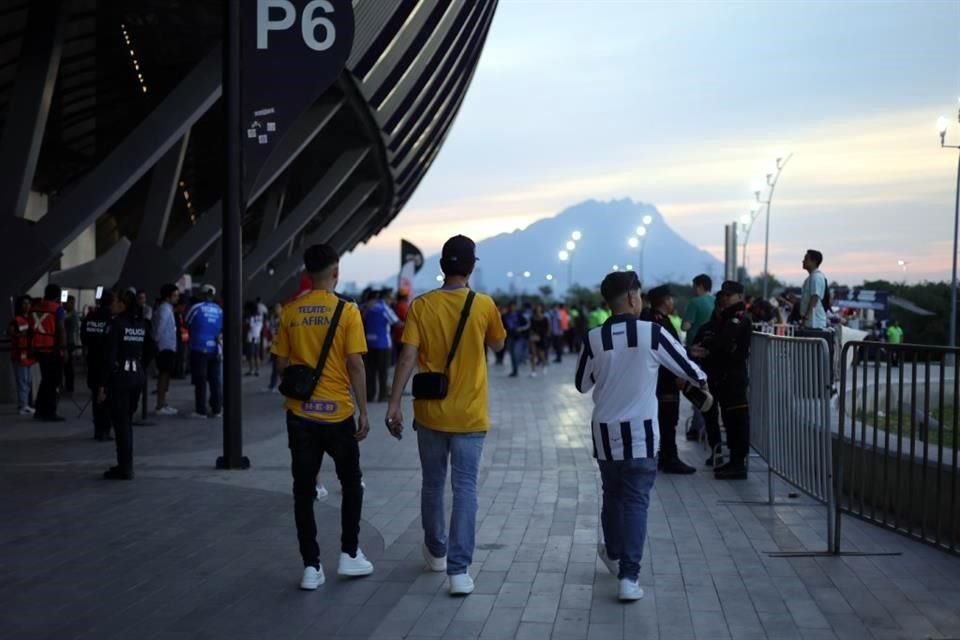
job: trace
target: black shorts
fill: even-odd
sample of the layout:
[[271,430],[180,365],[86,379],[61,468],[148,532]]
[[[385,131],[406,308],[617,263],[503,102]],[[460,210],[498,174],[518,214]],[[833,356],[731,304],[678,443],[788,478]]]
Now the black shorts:
[[261,353],[261,340],[248,340],[246,343],[246,357],[249,358],[260,357]]
[[159,352],[156,358],[156,362],[158,370],[161,374],[174,374],[176,363],[176,351],[165,350]]

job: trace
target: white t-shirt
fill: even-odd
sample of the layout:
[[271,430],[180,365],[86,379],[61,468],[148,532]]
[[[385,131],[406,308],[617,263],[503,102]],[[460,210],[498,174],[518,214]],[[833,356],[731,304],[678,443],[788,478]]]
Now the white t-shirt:
[[826,278],[819,270],[815,270],[807,277],[802,286],[801,305],[800,313],[802,318],[804,318],[810,305],[811,300],[813,296],[817,296],[819,300],[815,306],[809,320],[804,321],[804,327],[808,328],[823,329],[827,327],[827,315],[822,303],[826,294],[827,284]]
[[248,317],[247,322],[248,326],[247,337],[247,342],[259,342],[261,339],[264,321],[263,316],[258,314]]

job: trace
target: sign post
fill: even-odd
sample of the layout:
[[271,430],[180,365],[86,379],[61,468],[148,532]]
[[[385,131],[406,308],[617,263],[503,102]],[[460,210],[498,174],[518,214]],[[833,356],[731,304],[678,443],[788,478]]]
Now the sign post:
[[242,300],[243,296],[242,263],[242,224],[247,205],[246,178],[256,176],[296,119],[307,111],[338,78],[352,49],[354,30],[354,16],[351,0],[224,0],[223,77],[224,133],[224,191],[222,217],[224,328],[223,355],[223,454],[216,462],[218,469],[247,469],[251,464],[242,451]]

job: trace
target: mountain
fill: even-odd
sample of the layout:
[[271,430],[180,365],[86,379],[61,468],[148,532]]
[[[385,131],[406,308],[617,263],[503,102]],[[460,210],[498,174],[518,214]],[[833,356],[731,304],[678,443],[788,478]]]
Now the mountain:
[[[641,274],[645,289],[667,281],[688,282],[698,273],[708,273],[716,281],[722,278],[723,266],[715,257],[686,241],[672,229],[654,205],[623,199],[604,202],[589,200],[571,207],[553,217],[537,221],[525,229],[495,236],[478,242],[477,255],[480,260],[471,283],[476,289],[489,292],[521,290],[533,293],[542,285],[550,284],[555,291],[564,291],[568,287],[570,268],[574,284],[595,288],[616,263],[621,268],[628,264]],[[439,253],[426,258],[424,267],[415,280],[415,289],[420,292],[437,287],[436,275],[440,274]],[[646,237],[642,271],[639,266],[640,249],[629,248],[628,241],[642,223],[644,216],[652,217]],[[572,266],[560,261],[558,255],[575,230],[583,236],[572,253]],[[552,274],[553,281],[546,280],[547,274]],[[530,272],[530,278],[524,278],[524,272]]]

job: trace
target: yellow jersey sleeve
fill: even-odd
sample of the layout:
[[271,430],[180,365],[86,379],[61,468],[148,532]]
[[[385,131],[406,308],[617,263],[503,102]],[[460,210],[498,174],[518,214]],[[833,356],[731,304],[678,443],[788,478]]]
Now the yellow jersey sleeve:
[[290,339],[288,329],[288,314],[285,308],[281,313],[281,317],[278,326],[277,334],[274,338],[273,344],[271,348],[271,353],[282,358],[288,358],[290,353]]
[[487,343],[499,341],[505,339],[506,333],[499,310],[491,298],[487,298],[486,312],[486,331],[485,340]]
[[403,332],[401,342],[413,346],[419,347],[421,342],[420,314],[419,311],[421,305],[414,301],[409,308],[408,316],[405,323]]
[[363,354],[367,353],[367,347],[366,338],[361,316],[358,307],[353,304],[349,304],[345,307],[344,314],[347,320],[345,324],[346,336],[345,346],[347,355],[354,354]]

